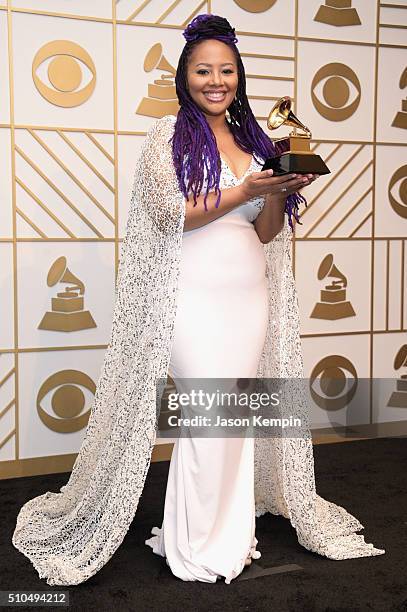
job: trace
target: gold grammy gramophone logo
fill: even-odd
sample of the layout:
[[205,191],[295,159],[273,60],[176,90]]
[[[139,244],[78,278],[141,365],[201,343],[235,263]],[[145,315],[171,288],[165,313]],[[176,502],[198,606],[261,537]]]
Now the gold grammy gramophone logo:
[[[407,97],[402,100],[402,110],[397,113],[391,125],[399,128],[407,129]],[[403,89],[407,87],[407,68],[405,68],[400,78],[399,85],[400,89]]]
[[166,71],[166,74],[162,74],[160,79],[154,80],[154,83],[148,85],[148,97],[143,97],[136,111],[137,114],[151,117],[160,118],[166,115],[176,115],[179,109],[178,99],[176,94],[175,79],[176,70],[163,55],[162,46],[160,43],[156,43],[151,48],[146,55],[144,63],[144,72],[150,72],[155,69]]
[[58,283],[69,283],[73,286],[67,286],[64,291],[58,292],[56,297],[51,298],[51,306],[52,310],[45,313],[37,329],[69,332],[87,329],[96,327],[96,324],[90,312],[84,309],[84,297],[85,288],[84,283],[77,278],[67,267],[66,257],[61,256],[50,267],[47,278],[47,286],[52,287]]
[[315,21],[335,26],[343,26],[362,25],[356,8],[352,7],[352,0],[325,0],[325,3],[320,6],[314,18]]
[[[96,69],[93,61],[88,52],[78,44],[68,40],[55,40],[47,43],[40,48],[33,59],[32,68],[32,78],[39,93],[50,103],[60,107],[69,108],[78,106],[87,101],[94,91],[96,83]],[[49,81],[53,88],[49,87],[38,75],[37,71],[41,64],[50,58],[54,58],[49,62],[47,73]],[[90,71],[92,77],[89,82],[80,89],[77,88],[84,82],[83,65]]]
[[396,388],[397,390],[393,392],[387,404],[388,407],[407,408],[407,344],[404,344],[399,350],[395,358],[394,363],[394,368],[396,371],[402,368],[405,368],[406,373],[401,375],[397,380],[397,384]]
[[325,286],[320,292],[320,302],[316,303],[310,317],[319,319],[334,320],[355,316],[355,312],[351,304],[346,298],[346,294],[347,280],[344,274],[340,272],[333,262],[333,254],[328,254],[323,260],[319,267],[317,276],[320,281],[327,277],[335,279],[332,283]]

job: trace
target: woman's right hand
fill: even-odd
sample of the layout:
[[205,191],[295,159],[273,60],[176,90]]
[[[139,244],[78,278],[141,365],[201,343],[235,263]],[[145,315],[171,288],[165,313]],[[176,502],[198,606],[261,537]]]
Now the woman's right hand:
[[263,196],[268,194],[281,196],[282,193],[287,196],[308,184],[312,181],[306,178],[307,175],[295,174],[289,174],[281,176],[273,176],[273,170],[265,170],[260,172],[256,172],[248,175],[240,185],[245,195],[245,199],[248,200],[254,197]]

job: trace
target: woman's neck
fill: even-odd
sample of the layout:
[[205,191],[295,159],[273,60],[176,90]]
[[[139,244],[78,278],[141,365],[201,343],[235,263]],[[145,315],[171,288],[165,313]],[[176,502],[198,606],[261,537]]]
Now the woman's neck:
[[211,115],[206,115],[206,119],[213,132],[215,136],[223,134],[229,132],[228,126],[226,122],[226,114],[224,114],[215,116]]

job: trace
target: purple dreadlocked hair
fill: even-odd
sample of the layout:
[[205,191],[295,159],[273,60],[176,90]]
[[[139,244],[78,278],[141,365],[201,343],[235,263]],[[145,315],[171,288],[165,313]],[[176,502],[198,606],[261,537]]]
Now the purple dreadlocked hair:
[[[246,92],[246,79],[244,67],[236,43],[235,30],[225,18],[210,14],[202,14],[193,19],[183,33],[186,43],[180,56],[175,78],[176,90],[180,106],[176,121],[172,144],[172,154],[180,189],[186,198],[192,192],[195,206],[204,184],[204,168],[207,174],[207,181],[204,205],[207,211],[206,201],[209,191],[214,190],[217,195],[216,209],[219,205],[221,196],[220,187],[221,160],[215,137],[202,111],[195,103],[188,92],[187,81],[187,65],[192,49],[204,39],[216,39],[230,46],[236,57],[238,72],[238,85],[235,98],[228,110],[230,118],[228,124],[237,145],[243,150],[259,158],[265,159],[282,153],[286,148],[284,141],[274,144],[257,122],[250,107]],[[306,203],[305,199],[299,192],[287,196],[285,207],[291,229],[293,230],[292,214],[300,224],[298,212],[300,202]]]

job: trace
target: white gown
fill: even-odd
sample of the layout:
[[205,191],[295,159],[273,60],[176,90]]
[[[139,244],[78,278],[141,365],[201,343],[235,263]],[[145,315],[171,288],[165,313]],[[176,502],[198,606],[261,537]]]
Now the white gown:
[[[261,199],[243,204],[208,224],[183,233],[181,268],[173,344],[169,372],[176,383],[178,392],[182,391],[183,378],[255,378],[265,338],[268,309],[264,250],[252,222],[261,211]],[[254,438],[220,438],[180,437],[175,442],[169,469],[162,528],[152,528],[153,537],[145,541],[155,553],[165,557],[173,574],[186,581],[216,582],[218,577],[224,577],[227,584],[242,572],[248,555],[258,559],[260,552],[256,550],[254,484]],[[260,165],[253,158],[245,175],[238,179],[222,159],[221,188],[239,184],[249,172],[260,171]]]

